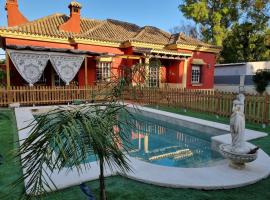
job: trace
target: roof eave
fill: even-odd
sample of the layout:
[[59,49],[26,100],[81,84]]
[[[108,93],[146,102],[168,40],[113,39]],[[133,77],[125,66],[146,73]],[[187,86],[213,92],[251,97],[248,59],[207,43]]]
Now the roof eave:
[[2,30],[4,29],[0,30],[0,37],[5,38],[10,38],[19,39],[30,40],[43,41],[50,42],[61,43],[70,44],[70,41],[68,37],[57,37],[47,36],[35,34],[31,34],[19,32],[10,31],[8,30]]
[[[75,37],[72,41],[72,43],[93,45],[102,46],[119,47],[117,48],[138,47],[148,48],[159,49],[184,49],[188,50],[197,51],[209,52],[217,54],[221,51],[221,48],[217,47],[213,47],[189,45],[179,44],[172,44],[168,45],[152,43],[130,40],[123,42],[116,42],[104,40],[92,39],[77,38]],[[40,35],[31,34],[19,32],[16,32],[4,29],[0,30],[0,37],[5,38],[11,38],[28,40],[32,40],[50,42],[58,43],[71,44],[70,38],[66,37],[56,37]]]
[[122,43],[122,47],[125,48],[130,47],[134,47],[149,48],[160,49],[164,49],[165,45],[164,44],[160,44],[150,43],[149,41],[149,43],[137,41],[132,40],[128,40],[128,41]]
[[195,45],[178,44],[170,44],[165,47],[168,49],[182,49],[194,51],[208,52],[211,53],[219,54],[221,50],[221,47],[215,46],[216,47],[212,46]]

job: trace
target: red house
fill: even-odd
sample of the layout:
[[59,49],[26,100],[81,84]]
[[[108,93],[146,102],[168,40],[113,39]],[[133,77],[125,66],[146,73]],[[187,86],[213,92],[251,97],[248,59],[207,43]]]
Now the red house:
[[[146,71],[149,72],[149,80],[147,84],[152,87],[170,87],[204,89],[213,88],[214,76],[214,67],[216,63],[216,55],[220,52],[220,47],[214,46],[186,36],[181,33],[175,34],[171,34],[167,32],[151,26],[140,27],[131,23],[111,19],[103,20],[98,20],[82,18],[80,14],[81,6],[78,2],[71,2],[69,6],[70,12],[69,16],[62,14],[53,14],[30,22],[19,10],[17,0],[6,0],[6,7],[8,23],[8,27],[4,27],[0,28],[0,45],[6,52],[6,61],[7,86],[29,85],[54,85],[77,84],[80,86],[97,84],[103,81],[110,81],[112,74],[119,78],[126,76],[125,69],[130,68],[137,63],[146,63]],[[149,67],[148,63],[158,60],[161,65],[159,68]]]

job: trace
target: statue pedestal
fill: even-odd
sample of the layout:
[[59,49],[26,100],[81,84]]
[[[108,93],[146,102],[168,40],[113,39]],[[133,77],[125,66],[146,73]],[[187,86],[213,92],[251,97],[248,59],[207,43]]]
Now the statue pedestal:
[[241,170],[245,168],[245,163],[248,163],[253,161],[257,159],[257,152],[253,154],[237,153],[233,152],[232,150],[232,146],[229,144],[221,144],[219,147],[220,152],[223,157],[229,160],[230,160],[230,162],[229,166],[232,168],[236,169]]
[[235,162],[232,160],[230,160],[230,162],[229,166],[232,168],[239,170],[241,170],[245,168],[245,163],[241,163]]

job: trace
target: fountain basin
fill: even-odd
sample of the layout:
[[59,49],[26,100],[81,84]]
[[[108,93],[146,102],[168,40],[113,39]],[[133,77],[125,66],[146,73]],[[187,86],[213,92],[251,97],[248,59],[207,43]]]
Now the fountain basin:
[[257,158],[258,154],[257,152],[253,154],[236,153],[231,151],[231,145],[229,144],[222,144],[219,146],[219,150],[222,156],[227,159],[231,161],[230,162],[229,166],[235,169],[244,169],[245,167],[245,163],[247,163],[255,161]]

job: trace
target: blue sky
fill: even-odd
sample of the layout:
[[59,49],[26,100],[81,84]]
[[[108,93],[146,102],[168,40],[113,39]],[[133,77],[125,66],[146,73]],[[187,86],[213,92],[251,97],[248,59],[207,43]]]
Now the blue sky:
[[[142,26],[148,25],[155,26],[164,30],[168,31],[173,27],[178,25],[190,23],[190,21],[186,20],[182,15],[178,9],[178,5],[180,4],[181,0],[77,0],[83,5],[82,12],[82,17],[98,19],[105,19],[109,18],[114,19],[130,22]],[[19,8],[24,15],[30,20],[36,19],[55,13],[63,13],[69,15],[69,11],[68,6],[71,0],[18,0],[19,4]],[[5,0],[0,0],[0,26],[7,26],[7,21],[5,8]],[[3,54],[3,52],[0,48],[0,54]],[[0,58],[4,57],[0,55]]]
[[[137,24],[141,26],[150,25],[158,27],[167,31],[171,28],[175,26],[179,25],[183,23],[188,23],[181,14],[178,9],[178,5],[180,4],[181,0],[77,0],[83,5],[82,14],[83,17],[98,19],[104,19],[109,18],[121,20],[126,21]],[[36,19],[42,17],[55,13],[62,13],[69,14],[68,5],[71,0],[19,0],[19,7],[23,14],[30,20]],[[6,13],[4,9],[5,0],[0,0],[0,26],[6,26]]]

